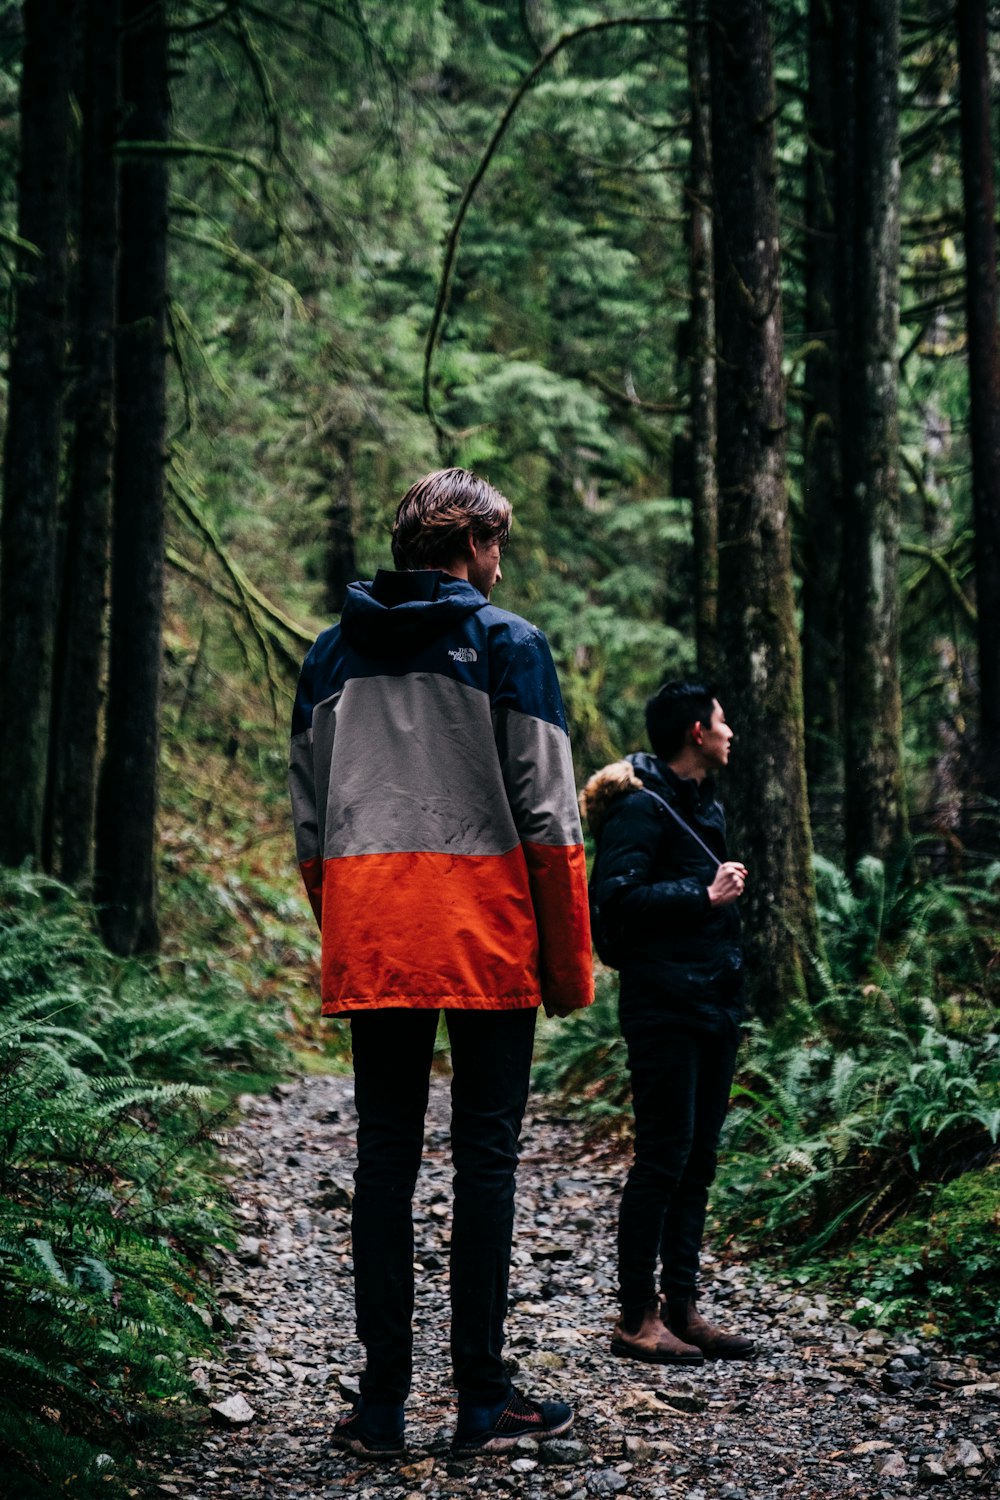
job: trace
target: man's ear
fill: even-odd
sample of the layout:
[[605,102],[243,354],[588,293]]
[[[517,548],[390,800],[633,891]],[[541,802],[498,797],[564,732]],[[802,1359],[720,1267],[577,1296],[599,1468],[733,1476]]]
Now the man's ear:
[[475,560],[477,553],[477,545],[474,539],[471,526],[457,535],[454,542],[454,550],[447,562],[458,566],[460,570],[468,566],[470,562]]
[[700,746],[703,742],[703,729],[701,721],[696,721],[691,727],[690,731],[693,743]]

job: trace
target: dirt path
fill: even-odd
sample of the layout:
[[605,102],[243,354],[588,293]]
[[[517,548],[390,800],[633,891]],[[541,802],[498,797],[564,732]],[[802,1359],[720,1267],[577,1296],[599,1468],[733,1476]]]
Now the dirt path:
[[414,1389],[407,1410],[408,1455],[400,1464],[367,1465],[330,1450],[327,1434],[355,1384],[362,1357],[353,1330],[349,1201],[354,1163],[352,1080],[331,1076],[283,1086],[270,1098],[247,1098],[242,1140],[230,1155],[244,1195],[245,1238],[222,1278],[222,1301],[232,1337],[224,1361],[203,1365],[197,1375],[207,1406],[241,1395],[254,1415],[241,1426],[207,1410],[205,1438],[187,1453],[161,1455],[158,1492],[211,1500],[240,1497],[352,1495],[367,1500],[496,1494],[576,1500],[617,1495],[624,1500],[743,1500],[747,1497],[893,1497],[922,1493],[935,1484],[950,1496],[995,1494],[1000,1461],[1000,1371],[872,1331],[860,1336],[824,1296],[765,1280],[748,1264],[707,1264],[705,1306],[721,1320],[756,1335],[762,1352],[754,1364],[710,1364],[684,1377],[612,1358],[607,1347],[613,1314],[613,1228],[622,1167],[615,1155],[585,1149],[577,1126],[546,1115],[542,1100],[523,1131],[507,1352],[516,1363],[515,1381],[530,1394],[567,1398],[578,1411],[571,1442],[551,1453],[527,1441],[515,1457],[456,1463],[447,1455],[454,1410],[447,1360],[448,1102],[446,1082],[435,1081],[428,1118],[425,1160],[417,1191],[418,1276]]

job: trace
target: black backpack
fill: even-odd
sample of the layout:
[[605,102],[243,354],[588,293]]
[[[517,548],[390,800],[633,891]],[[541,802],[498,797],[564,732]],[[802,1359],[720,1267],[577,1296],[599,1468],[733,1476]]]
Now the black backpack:
[[596,893],[600,859],[600,845],[596,842],[594,857],[588,882],[588,892],[591,932],[594,949],[601,963],[611,969],[619,969],[621,960],[621,949],[620,940],[611,931],[598,903]]
[[[596,894],[599,874],[600,856],[600,837],[595,835],[595,852],[588,883],[588,894],[592,940],[594,948],[601,963],[610,969],[619,969],[624,955],[623,941],[621,935],[613,931],[598,902]],[[717,857],[690,826],[665,799],[646,787],[640,790],[660,805],[700,846],[717,867],[720,863]]]

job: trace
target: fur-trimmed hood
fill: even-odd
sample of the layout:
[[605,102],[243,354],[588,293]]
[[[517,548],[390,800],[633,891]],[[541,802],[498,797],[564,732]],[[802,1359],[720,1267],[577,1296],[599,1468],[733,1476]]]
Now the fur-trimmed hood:
[[[680,790],[683,812],[685,795],[690,796],[692,805],[685,813],[687,820],[704,821],[706,809],[715,805],[715,783],[707,777],[699,786],[693,782],[681,782],[665,763],[650,752],[640,750],[606,766],[591,776],[579,797],[580,808],[593,837],[599,838],[612,805],[619,797],[646,789],[671,804],[676,804]],[[710,827],[718,820],[710,815],[708,821]],[[721,808],[717,818],[722,819]]]
[[630,760],[622,759],[606,766],[593,774],[586,783],[579,797],[581,813],[593,837],[598,838],[613,802],[623,794],[643,790],[643,783]]

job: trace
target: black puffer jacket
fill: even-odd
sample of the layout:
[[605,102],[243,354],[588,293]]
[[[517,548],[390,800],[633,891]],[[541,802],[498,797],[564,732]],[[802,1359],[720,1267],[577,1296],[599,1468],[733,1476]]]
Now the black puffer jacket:
[[743,1014],[743,957],[738,903],[712,908],[707,897],[716,865],[674,818],[641,788],[645,786],[671,804],[721,862],[727,860],[725,815],[710,782],[683,781],[659,758],[642,751],[603,769],[589,780],[580,801],[598,848],[596,894],[602,915],[623,956],[620,967],[622,1015],[639,1021],[644,1014],[723,1009],[738,1019]]

